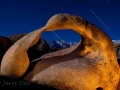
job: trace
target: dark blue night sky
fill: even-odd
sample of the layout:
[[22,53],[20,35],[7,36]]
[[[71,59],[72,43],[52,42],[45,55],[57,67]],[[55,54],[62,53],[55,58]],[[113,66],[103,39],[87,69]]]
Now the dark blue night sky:
[[[78,15],[82,17],[86,20],[96,25],[109,35],[112,40],[116,40],[120,39],[120,0],[0,0],[0,36],[8,36],[14,34],[24,33],[28,33],[39,28],[40,28],[45,25],[48,19],[53,15],[59,13],[66,13]],[[62,31],[60,30],[61,31],[47,32],[43,33],[42,36],[45,40],[49,42],[56,39],[60,38],[69,42],[69,41],[74,42],[78,42],[80,38],[78,34],[71,30]]]

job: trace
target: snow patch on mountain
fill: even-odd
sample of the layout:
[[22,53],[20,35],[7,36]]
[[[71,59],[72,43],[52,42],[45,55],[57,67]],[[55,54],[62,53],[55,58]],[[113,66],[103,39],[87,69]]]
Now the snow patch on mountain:
[[76,42],[66,42],[65,40],[59,39],[54,41],[53,41],[49,43],[48,43],[50,48],[53,49],[64,49],[72,46],[78,43]]

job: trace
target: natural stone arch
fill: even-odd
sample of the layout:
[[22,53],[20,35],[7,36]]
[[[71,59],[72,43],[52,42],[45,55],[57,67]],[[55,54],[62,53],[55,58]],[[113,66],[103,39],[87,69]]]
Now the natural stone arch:
[[[112,41],[103,31],[94,25],[88,22],[87,22],[82,18],[81,17],[69,14],[57,14],[50,18],[50,19],[47,23],[42,29],[42,31],[50,31],[60,29],[71,29],[80,34],[82,38],[81,42],[76,49],[71,52],[64,55],[56,56],[51,56],[47,58],[42,57],[42,59],[37,63],[32,71],[27,75],[25,79],[29,81],[38,83],[39,84],[43,84],[52,85],[57,88],[71,90],[93,90],[97,89],[112,90],[116,90],[119,79],[119,67],[117,61],[113,42]],[[22,69],[23,71],[20,73],[16,70],[20,68],[16,68],[14,72],[13,66],[12,68],[7,71],[4,71],[7,64],[5,63],[8,58],[6,59],[7,56],[13,48],[11,48],[4,57],[2,61],[4,65],[1,65],[1,70],[2,74],[7,75],[11,75],[10,73],[11,69],[14,74],[14,76],[18,76],[19,77],[25,72],[27,68],[26,67]],[[35,36],[37,36],[41,35],[40,29],[36,31],[34,31],[26,36],[27,38],[23,37],[20,41],[28,41],[24,39],[28,39],[32,37],[32,39],[31,43],[25,43],[23,44],[28,44],[27,49],[36,42],[33,40],[39,38]],[[28,61],[27,56],[23,57]],[[19,44],[23,43],[23,42],[18,41],[17,43],[19,42]],[[15,59],[13,62],[15,65],[16,63]],[[8,63],[10,67],[12,63]],[[17,62],[18,64],[20,61]],[[32,35],[33,33],[34,37]],[[19,48],[19,47],[20,46],[16,47]],[[21,59],[22,58],[18,59],[21,60]],[[23,63],[23,62],[24,61],[20,62]],[[25,65],[28,66],[28,64]]]

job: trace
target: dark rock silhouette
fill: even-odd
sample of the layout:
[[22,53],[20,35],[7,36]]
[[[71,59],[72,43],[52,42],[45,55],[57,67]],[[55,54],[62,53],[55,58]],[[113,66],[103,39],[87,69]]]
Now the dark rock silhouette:
[[117,59],[119,66],[120,64],[120,58],[118,59]]
[[12,44],[9,38],[1,36],[0,37],[0,64],[2,59],[2,58],[5,53],[9,48]]
[[[45,40],[41,38],[40,38],[38,42],[30,48],[29,48],[27,52],[28,54],[29,60],[31,61],[43,55],[44,54],[48,53],[50,50],[49,46]],[[11,41],[13,45],[17,40],[18,40],[27,34],[15,34],[8,37]]]
[[117,60],[120,66],[120,44],[118,43],[119,44],[115,44],[116,53],[117,59]]

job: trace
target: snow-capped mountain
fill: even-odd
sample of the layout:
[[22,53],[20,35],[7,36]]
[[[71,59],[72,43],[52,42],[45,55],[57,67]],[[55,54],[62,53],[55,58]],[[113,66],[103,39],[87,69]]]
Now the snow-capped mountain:
[[54,41],[53,41],[49,43],[48,43],[50,48],[53,49],[62,49],[70,47],[73,45],[77,44],[77,42],[66,42],[65,40],[59,39]]
[[120,44],[120,40],[112,40],[114,44]]
[[[66,42],[65,40],[59,39],[58,40],[54,40],[54,41],[48,43],[50,48],[53,49],[62,49],[70,47],[73,45],[77,44],[77,42]],[[114,44],[120,44],[120,40],[112,40]]]

